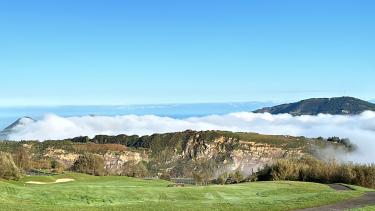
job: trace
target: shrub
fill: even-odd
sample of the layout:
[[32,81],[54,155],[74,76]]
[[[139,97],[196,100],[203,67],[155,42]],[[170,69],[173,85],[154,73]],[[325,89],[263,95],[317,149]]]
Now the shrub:
[[226,182],[229,176],[229,174],[228,173],[224,173],[222,174],[216,179],[216,183],[219,184],[224,185]]
[[26,171],[30,169],[31,168],[30,155],[27,148],[20,146],[16,151],[14,155],[14,161],[17,166],[21,169]]
[[87,152],[95,154],[100,154],[102,155],[108,152],[108,151],[113,152],[122,152],[126,150],[126,148],[124,145],[116,144],[99,144],[91,143],[88,143],[84,144],[80,144],[74,145],[75,150],[79,153],[83,153]]
[[54,173],[58,173],[58,174],[63,172],[64,170],[64,165],[59,162],[55,160],[52,160],[51,163],[51,169],[52,169]]
[[50,169],[51,167],[51,161],[48,159],[40,159],[36,160],[33,160],[29,163],[32,163],[30,164],[33,169]]
[[137,163],[135,162],[130,161],[125,163],[124,163],[122,167],[121,176],[135,177],[140,178],[148,176],[148,171],[146,167],[145,166],[142,162]]
[[20,170],[15,164],[11,155],[12,154],[1,152],[0,153],[0,178],[6,179],[9,180],[11,179],[16,180],[20,179],[22,175]]
[[351,143],[350,139],[346,138],[342,138],[342,139],[338,137],[330,137],[326,140],[329,142],[331,142],[341,144],[348,148],[351,151],[353,151],[357,149],[357,146],[352,143]]
[[267,165],[257,173],[257,179],[262,181],[269,180],[281,180],[304,181],[324,183],[343,183],[364,186],[364,187],[375,188],[375,165],[346,163],[338,163],[334,160],[328,161],[328,162],[319,160],[311,157],[305,157],[298,159],[281,159],[274,162],[273,164]]
[[77,172],[89,174],[97,176],[101,176],[104,175],[104,160],[101,156],[93,154],[87,153],[83,155],[80,155],[78,159],[75,161],[72,167],[72,170]]
[[236,171],[233,175],[233,178],[236,183],[239,183],[243,181],[244,179],[244,178],[241,172],[240,171]]

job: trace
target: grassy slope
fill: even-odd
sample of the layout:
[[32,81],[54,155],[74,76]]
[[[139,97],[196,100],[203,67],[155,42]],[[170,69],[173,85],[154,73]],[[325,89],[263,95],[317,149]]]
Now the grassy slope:
[[373,206],[368,206],[361,208],[354,209],[350,209],[350,211],[374,211],[375,209],[375,205]]
[[[0,181],[0,210],[7,210],[105,210],[156,210],[176,210],[180,209],[189,210],[206,210],[210,209],[223,210],[287,210],[296,208],[309,207],[331,203],[361,195],[362,190],[347,192],[336,192],[324,185],[312,183],[290,182],[260,182],[235,185],[198,187],[173,188],[167,187],[168,182],[162,181],[148,181],[124,177],[96,177],[72,173],[51,177],[27,177],[18,182]],[[25,184],[26,181],[54,181],[59,178],[73,178],[77,181],[67,183],[44,185],[35,185]]]

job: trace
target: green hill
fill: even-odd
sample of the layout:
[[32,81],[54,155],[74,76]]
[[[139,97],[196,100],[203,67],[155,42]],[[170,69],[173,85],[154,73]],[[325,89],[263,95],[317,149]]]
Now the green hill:
[[156,134],[149,136],[129,136],[125,135],[111,136],[100,135],[91,139],[87,137],[78,137],[72,139],[40,142],[36,141],[0,141],[0,151],[6,152],[15,155],[15,161],[18,166],[29,166],[33,169],[49,169],[53,162],[61,164],[63,169],[70,169],[79,156],[88,153],[96,154],[103,158],[105,171],[109,175],[122,175],[139,177],[156,176],[168,178],[179,177],[202,177],[206,180],[211,180],[228,171],[240,171],[244,176],[250,175],[264,165],[275,159],[284,158],[297,158],[306,155],[314,155],[321,157],[318,150],[328,146],[350,152],[350,146],[337,141],[331,141],[320,139],[313,139],[302,137],[264,135],[253,133],[237,133],[221,131],[186,131],[177,133]]
[[302,115],[316,115],[320,114],[343,115],[352,115],[359,114],[367,110],[371,111],[375,111],[375,104],[355,98],[351,97],[337,97],[335,98],[315,98],[304,100],[294,103],[284,104],[272,107],[268,107],[254,111],[256,113],[262,113],[281,114],[286,113],[297,116]]

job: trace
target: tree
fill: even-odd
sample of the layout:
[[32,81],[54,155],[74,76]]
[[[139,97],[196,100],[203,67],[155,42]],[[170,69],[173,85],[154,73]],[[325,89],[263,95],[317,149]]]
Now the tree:
[[0,178],[6,179],[8,180],[12,179],[16,180],[21,178],[21,173],[20,169],[16,166],[10,153],[0,152]]
[[244,178],[241,172],[240,171],[236,171],[233,175],[233,178],[236,183],[239,183],[243,181],[244,179]]
[[143,163],[141,162],[138,163],[134,161],[129,161],[124,163],[121,169],[121,176],[135,177],[140,178],[145,177],[149,174],[147,169]]
[[217,183],[223,185],[227,182],[229,175],[228,173],[224,173],[217,178]]
[[203,181],[203,177],[200,173],[196,172],[193,172],[193,177],[196,183],[200,185],[202,185]]
[[53,171],[53,172],[58,173],[62,173],[64,170],[64,165],[54,159],[54,160],[51,161],[51,167]]
[[79,172],[93,175],[97,176],[101,176],[104,175],[105,170],[104,169],[104,160],[101,156],[89,153],[85,153],[87,154],[80,155],[78,159],[75,162],[72,167],[72,170],[75,171]]
[[340,139],[342,138],[336,137],[329,137],[327,140],[328,142],[332,142],[344,145],[349,151],[353,151],[357,149],[357,146],[355,144],[351,143],[350,139],[346,138]]
[[31,159],[29,154],[28,149],[22,146],[20,146],[17,150],[14,155],[14,161],[17,166],[21,169],[26,171],[30,169],[31,167]]

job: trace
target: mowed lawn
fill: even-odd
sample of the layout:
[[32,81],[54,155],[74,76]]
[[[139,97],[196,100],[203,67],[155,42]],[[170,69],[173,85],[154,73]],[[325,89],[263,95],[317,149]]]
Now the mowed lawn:
[[[365,189],[359,189],[355,191],[349,191],[337,192],[322,184],[297,182],[258,182],[233,185],[214,185],[202,187],[167,187],[169,182],[158,180],[153,181],[122,177],[97,177],[80,174],[70,173],[52,177],[26,177],[18,182],[0,180],[0,210],[268,210],[292,210],[296,208],[310,207],[332,203],[361,195]],[[72,178],[76,181],[66,183],[38,185],[24,183],[28,181],[52,182],[60,178]]]
[[375,210],[375,206],[366,206],[362,208],[353,209],[347,210],[350,211],[374,211]]

